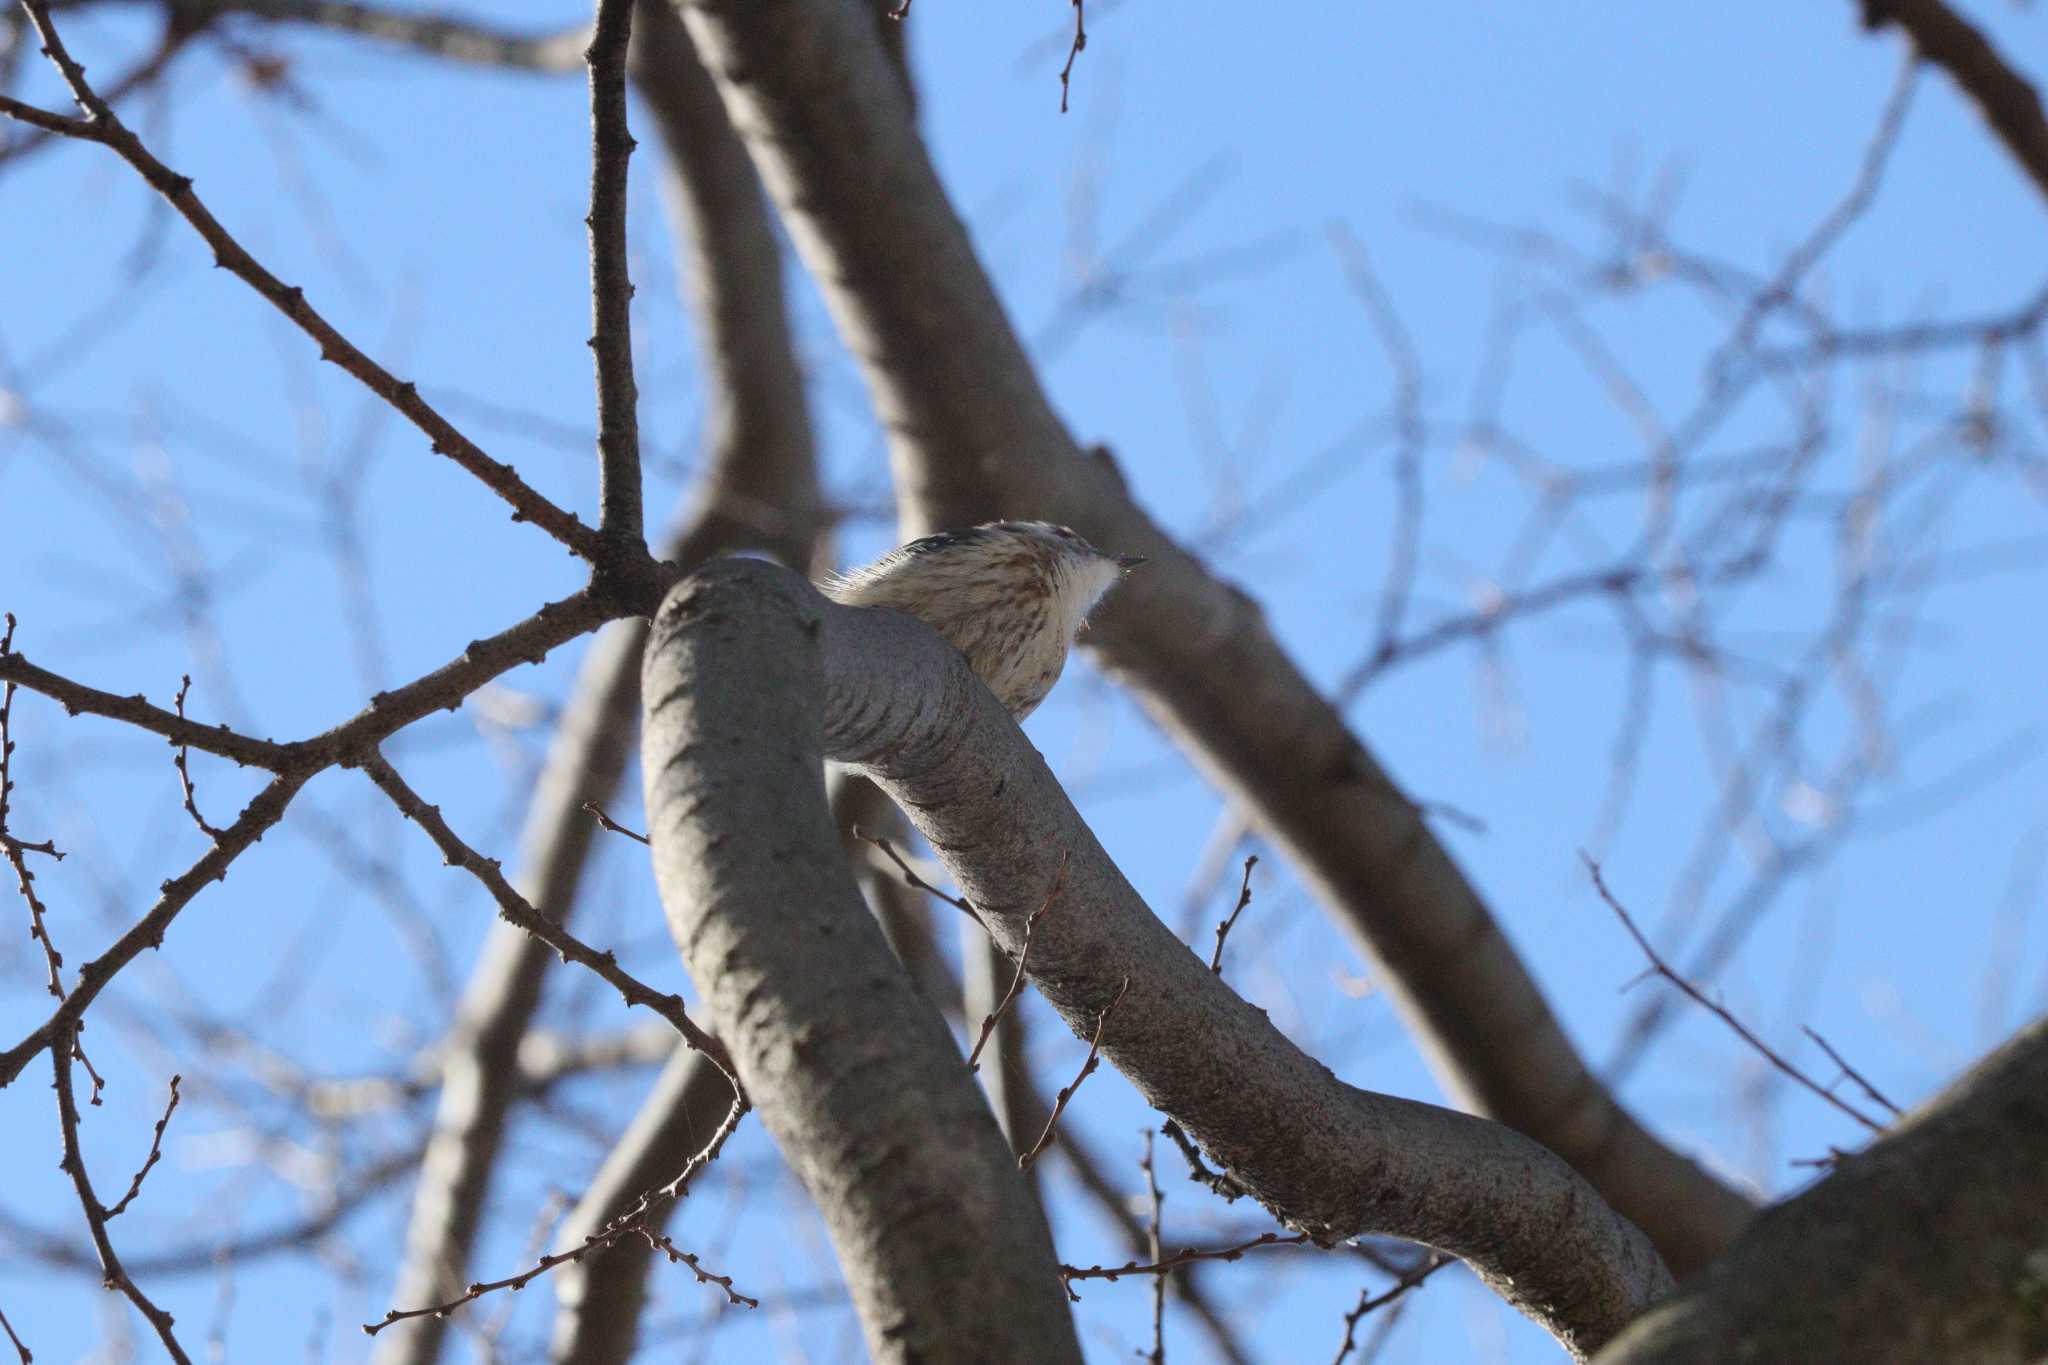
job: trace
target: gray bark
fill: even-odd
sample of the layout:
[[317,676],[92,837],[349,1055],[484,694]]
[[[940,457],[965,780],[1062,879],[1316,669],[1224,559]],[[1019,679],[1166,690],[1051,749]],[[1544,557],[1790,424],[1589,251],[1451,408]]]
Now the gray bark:
[[[740,549],[762,548],[795,565],[810,565],[826,528],[802,383],[786,316],[780,249],[757,180],[673,11],[645,2],[636,8],[631,74],[664,138],[663,183],[686,245],[710,408],[706,473],[693,508],[662,552],[686,568]],[[461,1291],[517,1085],[517,1068],[510,1063],[536,1009],[552,957],[546,946],[505,923],[495,923],[464,993],[446,1055],[444,1089],[415,1198],[394,1302],[403,1308],[441,1300]],[[528,815],[518,882],[539,910],[559,920],[571,915],[596,826],[580,807],[609,801],[622,776],[637,722],[639,660],[646,624],[620,623],[593,648]],[[612,1253],[609,1273],[576,1300],[599,1332],[610,1333],[619,1308],[607,1297],[615,1291],[637,1303],[651,1250],[642,1243]],[[421,1365],[438,1358],[447,1324],[426,1317],[391,1327],[379,1338],[379,1365]],[[574,1341],[575,1329],[558,1323],[558,1340]]]
[[2033,1024],[1809,1190],[1763,1213],[1724,1256],[1632,1327],[1599,1356],[1600,1365],[1740,1365],[1745,1362],[1854,1361],[1874,1365],[2011,1365],[2048,1360],[2048,1017]]
[[1054,1269],[1050,1233],[945,1024],[894,957],[863,901],[842,853],[822,786],[821,598],[800,579],[763,561],[728,560],[693,575],[663,600],[646,655],[643,766],[656,874],[672,934],[702,995],[701,1013],[728,1046],[752,1103],[826,1221],[873,1359],[885,1361],[1079,1361],[1079,1345]]
[[1212,779],[1242,804],[1294,862],[1333,916],[1380,965],[1390,993],[1453,1099],[1530,1134],[1572,1162],[1618,1209],[1642,1225],[1681,1274],[1713,1257],[1754,1211],[1749,1201],[1643,1129],[1586,1067],[1488,908],[1404,795],[1275,641],[1252,599],[1215,577],[1133,503],[1109,459],[1083,455],[1051,407],[917,135],[908,101],[876,43],[866,10],[846,0],[682,0],[685,18],[866,379],[890,436],[901,511],[908,531],[1014,515],[1066,521],[1101,546],[1152,558],[1100,611],[1087,640]]
[[[1077,1032],[1090,1033],[1127,978],[1130,991],[1107,1027],[1102,1052],[1156,1107],[1178,1120],[1239,1183],[1284,1221],[1328,1241],[1373,1233],[1412,1239],[1464,1258],[1497,1292],[1579,1355],[1598,1348],[1671,1284],[1649,1241],[1556,1156],[1508,1127],[1435,1107],[1346,1086],[1234,993],[1154,917],[1090,834],[1036,752],[954,650],[921,623],[895,612],[836,607],[774,565],[728,560],[695,573],[669,595],[650,656],[650,723],[665,725],[653,755],[674,766],[649,808],[691,817],[663,829],[664,900],[722,1033],[745,1068],[774,1062],[773,1084],[828,1086],[842,1074],[833,1062],[794,1053],[838,1042],[778,1013],[798,980],[813,1011],[819,989],[805,960],[784,963],[781,978],[758,966],[754,954],[796,953],[825,932],[800,917],[821,914],[799,895],[773,895],[759,879],[825,875],[823,817],[814,835],[792,829],[795,794],[761,795],[769,778],[799,771],[820,711],[830,756],[866,771],[906,809],[1008,953],[1020,950],[1023,926],[1068,858],[1064,911],[1042,920],[1031,957],[1031,982]],[[659,719],[709,705],[735,712],[717,729]],[[750,907],[738,921],[692,908],[713,893]],[[830,1144],[784,1141],[792,1160],[831,1154]],[[833,928],[833,954],[845,955],[852,935]],[[772,949],[763,925],[790,919]],[[915,1026],[938,1027],[926,1008]]]

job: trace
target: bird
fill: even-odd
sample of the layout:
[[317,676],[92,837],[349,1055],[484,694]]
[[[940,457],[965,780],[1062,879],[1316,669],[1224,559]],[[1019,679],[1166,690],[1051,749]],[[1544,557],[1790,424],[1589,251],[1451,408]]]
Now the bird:
[[927,623],[964,655],[971,669],[1020,723],[1036,709],[1060,677],[1068,653],[1089,612],[1112,587],[1147,558],[1101,552],[1069,528],[1042,521],[1002,520],[926,536],[893,549],[868,565],[826,578],[818,585],[829,598],[844,605],[893,607]]

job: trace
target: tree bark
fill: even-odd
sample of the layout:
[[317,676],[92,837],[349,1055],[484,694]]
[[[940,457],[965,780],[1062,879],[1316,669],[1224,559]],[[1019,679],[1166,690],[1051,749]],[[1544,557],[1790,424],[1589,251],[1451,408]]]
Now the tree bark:
[[822,1214],[876,1361],[1079,1361],[1079,1347],[1055,1269],[1049,1230],[944,1023],[891,952],[853,883],[824,794],[819,627],[822,599],[800,579],[761,561],[726,560],[685,581],[663,601],[646,654],[643,765],[656,875],[671,929],[713,1028],[728,1045],[750,1099]]
[[869,385],[889,437],[906,532],[1003,516],[1043,516],[1069,523],[1099,545],[1152,558],[1098,613],[1087,640],[1209,777],[1242,804],[1295,863],[1327,909],[1380,966],[1392,997],[1452,1098],[1531,1135],[1573,1163],[1621,1211],[1647,1229],[1681,1275],[1710,1259],[1754,1212],[1750,1201],[1644,1130],[1587,1068],[1483,901],[1401,791],[1274,640],[1253,600],[1215,577],[1132,502],[1106,452],[1083,456],[1050,405],[917,135],[907,98],[878,47],[865,9],[842,0],[681,0],[685,18]]
[[[782,991],[817,997],[810,966],[791,961],[771,976],[733,938],[811,912],[795,890],[776,898],[758,879],[785,877],[824,858],[787,827],[792,794],[761,805],[772,772],[752,750],[767,748],[782,767],[803,757],[819,712],[830,757],[868,771],[913,818],[1006,952],[1020,951],[1024,923],[1067,864],[1061,909],[1039,923],[1029,978],[1077,1033],[1093,1034],[1112,1000],[1124,998],[1103,1030],[1102,1052],[1152,1104],[1180,1122],[1241,1185],[1284,1221],[1326,1242],[1375,1233],[1415,1240],[1464,1258],[1491,1287],[1580,1356],[1600,1347],[1671,1285],[1651,1243],[1554,1154],[1502,1124],[1345,1086],[1238,996],[1154,917],[1092,837],[1040,757],[956,651],[920,622],[896,612],[837,607],[775,565],[731,559],[692,574],[665,599],[650,657],[649,719],[708,705],[735,710],[735,720],[717,728],[668,725],[648,759],[665,810],[690,812],[656,847],[672,922],[742,1070],[773,1061],[772,1082],[830,1087],[840,1064],[793,1051],[827,1044],[801,1017],[780,1018]],[[749,906],[735,928],[690,907],[715,891]],[[781,928],[779,951],[793,953],[824,934],[800,921]],[[792,1160],[833,1148],[818,1135],[784,1144]],[[741,722],[742,706],[788,708]],[[661,776],[657,758],[693,780]],[[853,946],[834,928],[834,953]]]
[[1735,1362],[1851,1361],[1880,1365],[2016,1365],[2048,1359],[2048,1017],[2025,1029],[1872,1145],[1805,1192],[1764,1212],[1724,1256],[1628,1330],[1597,1358],[1601,1365],[1724,1365]]

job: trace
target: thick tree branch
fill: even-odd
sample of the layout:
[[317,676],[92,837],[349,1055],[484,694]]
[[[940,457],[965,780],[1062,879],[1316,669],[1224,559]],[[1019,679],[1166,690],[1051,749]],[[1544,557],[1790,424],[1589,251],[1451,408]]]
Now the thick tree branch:
[[[793,566],[809,565],[826,528],[805,401],[784,303],[781,255],[757,178],[676,15],[665,4],[642,2],[633,17],[630,73],[667,146],[660,176],[687,252],[699,343],[707,362],[707,466],[693,508],[660,553],[685,569],[737,550],[764,549]],[[419,1303],[444,1298],[463,1281],[518,1087],[510,1060],[525,1036],[554,958],[543,943],[501,923],[491,933],[457,1011],[433,1144],[417,1190],[394,1302]],[[610,801],[622,777],[637,723],[644,621],[621,622],[592,648],[527,815],[517,882],[544,914],[565,923],[577,905],[595,826],[581,806]],[[634,1331],[653,1248],[632,1240],[600,1253],[601,1275],[570,1266],[559,1290],[563,1307],[556,1337],[571,1357],[595,1360]],[[380,1362],[417,1365],[437,1357],[446,1324],[429,1317],[390,1332],[380,1341]],[[692,1066],[691,1103],[703,1109],[720,1103],[723,1080]],[[673,1152],[706,1129],[666,1132]],[[650,1161],[665,1150],[650,1136]],[[596,1191],[577,1216],[595,1211]]]
[[[1506,1299],[1580,1354],[1599,1348],[1670,1285],[1651,1244],[1556,1156],[1504,1125],[1347,1086],[1290,1042],[1154,918],[1092,836],[1040,758],[959,656],[924,625],[898,613],[832,607],[772,565],[726,560],[679,584],[662,611],[679,653],[752,659],[746,689],[706,669],[673,675],[651,699],[657,709],[725,688],[821,701],[830,756],[868,771],[908,811],[1006,950],[1019,952],[1025,923],[1068,858],[1067,911],[1043,918],[1033,939],[1032,982],[1078,1033],[1091,1033],[1127,978],[1131,986],[1103,1038],[1103,1053],[1156,1106],[1190,1131],[1237,1182],[1288,1223],[1324,1241],[1377,1233],[1425,1243],[1463,1258]],[[749,799],[737,785],[764,760],[708,730],[673,737],[655,753],[686,756],[691,772],[733,764],[721,785],[693,790],[702,819]],[[687,851],[710,862],[698,875],[715,887],[744,882],[799,856],[782,842],[761,851],[743,875],[728,844],[709,848],[702,833]],[[752,728],[779,763],[804,712]],[[712,1012],[752,1088],[745,1042],[715,1005]],[[733,1010],[746,982],[712,987]],[[705,944],[685,951],[729,969]],[[746,644],[763,635],[781,651]]]
[[1392,994],[1452,1096],[1563,1154],[1619,1210],[1642,1225],[1681,1274],[1708,1261],[1753,1212],[1747,1200],[1642,1129],[1587,1068],[1484,903],[1406,797],[1275,641],[1253,600],[1212,575],[1133,503],[1107,455],[1083,456],[1049,404],[921,144],[902,87],[890,71],[861,7],[829,0],[683,0],[685,17],[867,380],[889,434],[903,518],[912,531],[1003,516],[1047,516],[1070,523],[1096,543],[1153,559],[1100,612],[1088,639],[1153,714],[1283,847],[1330,910],[1382,967]]
[[1818,1185],[1763,1214],[1720,1260],[1643,1318],[1598,1357],[1602,1365],[1690,1362],[1833,1360],[1972,1363],[2031,1361],[2048,1357],[2048,1252],[2043,1249],[2042,1212],[2048,1205],[2048,1017],[2035,1022],[1864,1151],[1843,1161]]
[[874,1360],[1079,1360],[1078,1342],[1055,1276],[1049,1231],[944,1024],[888,950],[852,879],[824,796],[819,624],[822,598],[788,571],[757,561],[727,560],[702,571],[665,600],[653,628],[643,681],[646,709],[643,766],[656,872],[671,931],[756,1108],[825,1218]]

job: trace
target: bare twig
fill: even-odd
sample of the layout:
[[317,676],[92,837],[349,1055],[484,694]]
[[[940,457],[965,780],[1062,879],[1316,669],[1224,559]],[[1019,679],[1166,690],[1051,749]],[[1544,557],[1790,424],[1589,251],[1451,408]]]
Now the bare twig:
[[1398,443],[1393,457],[1394,515],[1388,565],[1377,616],[1372,657],[1388,658],[1392,656],[1413,595],[1424,509],[1421,463],[1427,438],[1422,413],[1422,368],[1412,340],[1389,294],[1371,267],[1365,248],[1348,226],[1341,224],[1331,224],[1326,233],[1352,290],[1361,303],[1393,375],[1393,409]]
[[1128,992],[1132,980],[1126,975],[1114,999],[1100,1013],[1087,1057],[1072,1083],[1058,1091],[1043,1131],[1031,1148],[1018,1159],[1019,1170],[1028,1170],[1054,1140],[1056,1127],[1069,1101],[1080,1086],[1099,1066],[1101,1041],[1109,1019]]
[[[1079,55],[1086,48],[1087,38],[1085,30],[1085,0],[1071,0],[1075,21],[1074,32],[1064,67],[1059,74],[1061,89],[1060,113],[1068,113],[1068,99],[1071,73]],[[905,0],[905,10],[907,13],[907,0]]]
[[972,905],[966,899],[949,894],[922,879],[896,850],[888,839],[868,834],[856,825],[853,830],[855,837],[865,840],[880,849],[901,872],[907,885],[943,900],[980,921],[979,916]]
[[[189,773],[188,756],[188,745],[174,740],[174,766],[178,774],[184,808],[198,829],[217,844],[222,836],[222,831],[207,822],[197,808],[195,787]],[[181,677],[181,684],[175,700],[175,713],[181,720],[185,719],[185,704],[192,679],[188,674]]]
[[169,1121],[181,1098],[179,1087],[182,1076],[174,1074],[169,1081],[169,1098],[163,1114],[155,1123],[151,1146],[144,1162],[136,1172],[127,1191],[115,1205],[106,1210],[106,1216],[109,1220],[120,1215],[139,1195],[145,1178],[160,1159],[162,1140]]
[[[10,762],[15,745],[10,728],[16,683],[10,677],[0,689],[0,846],[14,872],[19,892],[29,910],[31,939],[40,944],[45,959],[47,993],[61,1001],[64,997],[61,976],[63,959],[49,935],[46,909],[34,887],[35,876],[28,866],[26,853],[39,852],[61,861],[63,855],[49,839],[36,844],[16,838],[7,827],[13,781]],[[0,664],[14,659],[12,642],[17,620],[11,612],[4,614],[5,630],[0,635]]]
[[1847,1078],[1853,1082],[1874,1102],[1896,1117],[1900,1117],[1904,1111],[1880,1091],[1816,1031],[1809,1026],[1802,1029],[1808,1038],[1815,1042]]
[[[1148,1225],[1148,1253],[1155,1264],[1163,1258],[1161,1231],[1163,1195],[1157,1183],[1153,1161],[1155,1133],[1149,1129],[1145,1131],[1145,1148],[1139,1162],[1145,1178],[1150,1206]],[[1165,1359],[1163,1328],[1167,1278],[1164,1274],[1152,1277],[1153,1300],[1152,1321],[1153,1345],[1146,1359],[1153,1365],[1164,1365]]]
[[[106,87],[103,96],[109,104],[118,103],[131,93],[158,80],[179,53],[212,22],[213,15],[193,13],[181,6],[167,6],[162,33],[153,49]],[[39,128],[36,134],[21,136],[0,144],[0,162],[14,160],[40,149],[66,134],[59,129]]]
[[1402,1298],[1445,1266],[1454,1263],[1453,1259],[1432,1252],[1413,1270],[1404,1275],[1390,1288],[1377,1296],[1371,1295],[1370,1290],[1362,1290],[1357,1307],[1344,1315],[1345,1327],[1344,1337],[1331,1365],[1341,1365],[1355,1348],[1354,1337],[1357,1324],[1376,1310]]
[[627,837],[644,845],[651,845],[648,837],[618,823],[611,817],[594,801],[585,801],[580,809],[597,820],[601,827],[608,831]]
[[52,23],[46,0],[21,0],[47,54],[86,116],[68,119],[0,96],[0,112],[50,131],[107,146],[129,164],[188,221],[213,250],[216,264],[246,282],[319,345],[322,360],[334,363],[404,415],[431,439],[433,452],[448,457],[511,505],[515,521],[529,521],[593,565],[602,559],[598,533],[533,489],[512,467],[489,456],[420,396],[414,383],[399,380],[355,346],[307,302],[302,288],[286,285],[259,262],[221,224],[194,192],[192,178],[176,173],[155,157],[85,80],[83,69],[70,55]]
[[59,1114],[62,1149],[61,1167],[72,1180],[97,1254],[105,1285],[122,1293],[151,1324],[168,1355],[179,1365],[190,1365],[190,1359],[173,1333],[173,1317],[147,1297],[128,1274],[113,1247],[107,1231],[107,1212],[94,1193],[81,1152],[78,1133],[79,1115],[72,1084],[71,1065],[75,1034],[68,1030],[49,1047]]
[[691,1176],[716,1156],[748,1108],[744,1099],[736,1099],[726,1121],[675,1181],[657,1191],[649,1191],[628,1211],[571,1249],[542,1256],[526,1270],[499,1280],[471,1283],[464,1293],[441,1303],[413,1309],[392,1309],[379,1322],[362,1324],[363,1333],[372,1337],[395,1323],[416,1318],[445,1315],[488,1294],[502,1290],[520,1291],[535,1279],[564,1264],[581,1261],[593,1251],[605,1249],[630,1236],[641,1238],[670,1257],[671,1262],[688,1265],[698,1283],[715,1285],[724,1292],[730,1305],[759,1308],[759,1300],[735,1291],[732,1278],[705,1270],[696,1255],[678,1249],[668,1237],[651,1230],[650,1217],[667,1203],[681,1197]]
[[628,129],[625,70],[635,0],[598,0],[593,36],[588,52],[593,144],[589,228],[592,281],[593,333],[588,343],[594,353],[600,466],[600,533],[628,549],[638,545],[644,552],[641,457],[637,421],[630,310],[632,294],[626,240],[628,161],[636,145]]
[[1249,1251],[1272,1246],[1295,1246],[1309,1244],[1312,1240],[1308,1233],[1287,1234],[1266,1232],[1253,1239],[1228,1247],[1205,1249],[1185,1249],[1149,1263],[1131,1261],[1117,1267],[1059,1265],[1058,1272],[1071,1300],[1078,1301],[1080,1296],[1071,1290],[1070,1283],[1076,1280],[1100,1279],[1114,1282],[1128,1275],[1163,1275],[1181,1266],[1201,1261],[1236,1261]]
[[1669,981],[1688,997],[1726,1023],[1741,1039],[1779,1071],[1845,1115],[1874,1132],[1883,1132],[1884,1125],[1841,1099],[1784,1058],[1742,1023],[1723,1005],[1706,997],[1704,993],[1666,963],[1606,886],[1599,864],[1582,850],[1581,854],[1599,896],[1617,916],[1650,964],[1650,973]]
[[1247,1192],[1228,1174],[1208,1168],[1197,1146],[1176,1121],[1169,1119],[1162,1126],[1161,1131],[1177,1145],[1189,1167],[1189,1178],[1208,1187],[1214,1193],[1228,1202],[1233,1202]]
[[450,865],[471,873],[491,894],[503,918],[553,948],[562,959],[587,967],[615,988],[629,1004],[648,1008],[671,1024],[689,1046],[707,1056],[732,1082],[736,1091],[743,1092],[726,1046],[689,1018],[680,996],[655,990],[619,967],[614,952],[594,950],[542,915],[511,886],[498,860],[484,857],[456,836],[436,806],[429,805],[412,789],[382,755],[374,751],[361,762],[365,772],[406,817],[422,827]]
[[1053,883],[1042,903],[1027,919],[1023,940],[1013,976],[1005,992],[994,1008],[981,1022],[979,1034],[968,1059],[969,1071],[978,1071],[979,1057],[1001,1020],[1023,988],[1032,941],[1039,922],[1053,906],[1063,890],[1068,862],[1064,855]]
[[1243,877],[1239,895],[1234,907],[1226,919],[1218,923],[1215,930],[1215,942],[1209,967],[1212,973],[1220,976],[1222,955],[1226,938],[1242,912],[1250,903],[1252,896],[1249,882],[1252,870],[1259,860],[1257,855],[1247,855],[1243,867]]
[[20,652],[0,653],[0,677],[11,687],[17,684],[57,702],[71,715],[90,714],[122,722],[180,744],[272,771],[282,770],[304,756],[288,744],[241,735],[224,727],[204,727],[149,703],[140,693],[120,696],[94,688],[34,665]]
[[216,12],[238,14],[273,23],[299,23],[367,37],[444,59],[493,67],[551,73],[573,71],[590,39],[589,25],[548,31],[523,31],[495,28],[467,17],[422,10],[402,10],[388,4],[366,4],[351,0],[208,0]]
[[0,1311],[0,1330],[4,1330],[19,1357],[20,1365],[33,1365],[33,1356],[30,1350],[15,1332],[3,1311]]
[[288,804],[307,778],[301,776],[278,776],[258,793],[216,844],[183,873],[163,883],[159,897],[150,910],[103,953],[80,969],[78,983],[44,1023],[0,1056],[0,1087],[10,1083],[35,1055],[46,1048],[68,1049],[88,1007],[115,975],[146,948],[159,947],[170,924],[206,884],[223,879],[235,859],[281,819]]

